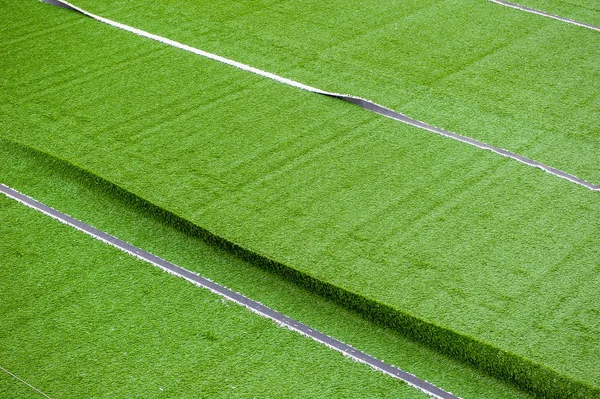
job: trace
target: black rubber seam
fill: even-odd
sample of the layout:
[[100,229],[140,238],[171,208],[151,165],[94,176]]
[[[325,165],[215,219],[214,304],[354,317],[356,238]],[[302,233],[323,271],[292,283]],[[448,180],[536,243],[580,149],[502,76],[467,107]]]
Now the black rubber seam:
[[169,273],[182,278],[200,287],[207,289],[224,298],[244,307],[261,316],[270,319],[280,325],[310,338],[317,342],[327,346],[358,362],[363,363],[383,373],[403,381],[409,385],[427,394],[440,399],[459,399],[458,397],[433,385],[405,371],[390,365],[368,354],[282,314],[262,304],[199,275],[165,260],[78,220],[21,193],[3,184],[0,184],[0,192],[9,198],[38,211],[82,232],[133,256],[151,264]]
[[152,40],[206,57],[273,80],[285,84],[311,92],[342,100],[378,114],[440,135],[449,138],[483,149],[514,160],[528,166],[538,168],[548,173],[584,187],[590,190],[600,192],[600,185],[596,185],[578,177],[558,169],[520,155],[502,148],[490,145],[475,139],[439,128],[417,120],[408,116],[390,109],[366,99],[350,95],[325,91],[242,63],[177,42],[173,40],[138,29],[91,13],[63,0],[41,0],[41,1],[74,11],[101,22]]

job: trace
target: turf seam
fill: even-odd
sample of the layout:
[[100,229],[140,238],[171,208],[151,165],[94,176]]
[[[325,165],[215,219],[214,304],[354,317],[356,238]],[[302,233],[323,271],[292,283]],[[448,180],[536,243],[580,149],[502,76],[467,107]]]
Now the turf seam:
[[[262,304],[199,275],[191,271],[174,264],[80,221],[0,183],[0,191],[6,196],[26,206],[42,213],[60,222],[141,260],[151,264],[170,274],[180,277],[197,286],[204,288],[257,314],[262,317],[272,320],[281,326],[301,334],[340,353],[360,363],[365,364],[378,371],[400,380],[430,396],[440,399],[459,399],[458,397],[435,386],[405,371],[390,365],[332,337],[311,328],[305,324],[290,318]],[[50,399],[49,397],[4,369],[2,369]]]
[[413,340],[470,365],[497,378],[511,382],[526,391],[544,398],[579,398],[583,399],[600,398],[600,389],[568,376],[563,375],[551,368],[533,361],[518,354],[496,347],[489,343],[419,318],[402,309],[398,309],[331,283],[320,280],[311,274],[280,262],[260,253],[244,247],[215,233],[116,184],[84,168],[59,157],[9,138],[0,138],[0,144],[5,144],[13,151],[38,160],[53,169],[89,187],[120,198],[164,223],[192,237],[196,237],[227,252],[324,297],[381,325],[394,330]]
[[542,16],[581,27],[587,28],[593,30],[600,32],[600,27],[580,22],[549,13],[517,4],[508,2],[501,0],[488,0],[488,1],[511,8]]
[[[525,165],[540,169],[545,172],[584,187],[593,191],[600,192],[600,186],[558,169],[520,155],[502,148],[491,145],[478,140],[436,127],[415,119],[366,99],[351,95],[325,91],[233,60],[157,35],[96,15],[63,0],[40,0],[40,1],[77,12],[98,21],[152,40],[199,55],[284,84],[310,92],[338,99],[358,106],[364,109],[380,115],[457,141],[462,142],[483,150],[487,150]],[[489,0],[497,2],[499,0]]]
[[49,399],[53,399],[51,397],[35,387],[19,377],[6,369],[4,367],[0,366],[0,370],[4,371],[6,373],[19,381],[35,391],[41,395]]

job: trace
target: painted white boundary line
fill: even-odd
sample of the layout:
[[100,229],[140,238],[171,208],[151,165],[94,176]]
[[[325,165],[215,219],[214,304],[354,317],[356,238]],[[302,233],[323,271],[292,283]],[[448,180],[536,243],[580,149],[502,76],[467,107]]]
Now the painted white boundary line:
[[1,366],[0,365],[0,370],[1,370],[13,377],[22,383],[26,385],[41,395],[49,399],[53,399],[52,398],[43,392],[19,377]]
[[218,55],[195,48],[167,38],[157,35],[93,14],[66,1],[60,0],[40,0],[43,2],[72,10],[109,25],[135,34],[140,36],[154,40],[173,47],[177,48],[220,62],[264,77],[285,84],[311,92],[328,95],[332,95],[335,93],[330,93],[272,73],[255,68],[250,66]]
[[157,267],[166,272],[182,278],[195,285],[206,289],[259,315],[328,347],[360,363],[365,364],[378,371],[400,380],[430,396],[439,399],[461,399],[451,393],[443,390],[430,383],[394,366],[388,364],[339,340],[315,330],[304,324],[288,317],[266,306],[199,275],[165,260],[78,220],[19,192],[3,184],[0,184],[0,193],[28,207],[38,211],[66,225],[74,228],[92,237]]
[[538,10],[516,4],[507,2],[500,0],[487,0],[494,3],[508,7],[531,13],[561,21],[567,23],[597,31],[600,31],[600,27],[595,26],[579,22],[552,14],[548,13]]
[[596,185],[568,173],[501,148],[490,145],[472,138],[442,129],[420,121],[375,103],[369,100],[350,95],[326,91],[252,67],[248,65],[213,54],[151,33],[98,16],[62,0],[40,0],[47,3],[72,10],[104,23],[135,34],[144,37],[229,65],[273,80],[291,86],[315,93],[339,99],[354,104],[383,116],[474,146],[478,148],[490,151],[502,156],[512,159],[525,165],[541,169],[545,172],[579,185],[591,190],[600,192],[600,185]]

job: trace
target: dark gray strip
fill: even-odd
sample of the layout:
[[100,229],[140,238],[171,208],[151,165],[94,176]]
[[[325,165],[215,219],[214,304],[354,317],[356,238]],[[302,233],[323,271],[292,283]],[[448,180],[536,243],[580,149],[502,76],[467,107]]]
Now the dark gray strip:
[[71,10],[76,12],[80,12],[76,8],[72,6],[68,3],[63,2],[59,0],[40,0],[43,2],[53,5],[63,8]]
[[392,366],[327,335],[313,329],[306,325],[288,317],[225,287],[145,251],[43,204],[3,184],[0,184],[0,192],[9,197],[29,207],[39,211],[59,221],[140,259],[156,266],[170,273],[183,278],[194,284],[207,289],[254,312],[279,324],[306,336],[339,352],[386,374],[403,381],[429,395],[442,399],[458,399],[458,397],[414,376],[414,375]]
[[542,11],[531,8],[517,4],[512,3],[501,0],[488,0],[490,1],[502,5],[523,11],[543,16],[582,27],[598,31],[600,31],[600,27],[588,24],[565,18],[552,14]]
[[40,0],[47,3],[60,6],[74,11],[96,20],[141,36],[214,60],[218,61],[255,74],[298,88],[311,92],[342,100],[378,114],[467,144],[472,145],[481,149],[488,150],[505,157],[510,158],[526,165],[538,168],[548,173],[585,187],[594,191],[600,191],[600,185],[595,185],[568,173],[527,158],[501,148],[489,145],[474,139],[441,129],[417,120],[362,98],[343,94],[326,91],[264,71],[236,61],[189,46],[164,37],[152,34],[139,29],[104,18],[77,7],[64,0]]
[[477,147],[481,149],[488,150],[505,157],[510,158],[526,165],[538,168],[546,172],[585,187],[594,191],[600,191],[600,185],[596,185],[560,170],[504,149],[490,145],[472,138],[438,128],[412,118],[405,115],[366,100],[350,96],[335,94],[324,94],[359,106],[363,108],[392,119],[427,130],[452,139]]

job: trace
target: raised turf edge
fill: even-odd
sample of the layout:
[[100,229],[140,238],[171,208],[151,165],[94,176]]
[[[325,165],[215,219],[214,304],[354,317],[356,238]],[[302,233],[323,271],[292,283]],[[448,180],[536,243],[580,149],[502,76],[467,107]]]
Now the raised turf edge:
[[514,353],[497,348],[490,344],[421,319],[408,313],[319,279],[224,238],[207,229],[193,223],[185,218],[157,205],[94,173],[71,162],[46,152],[14,140],[0,137],[0,144],[15,154],[25,156],[36,160],[79,182],[83,185],[117,197],[135,208],[140,210],[188,235],[201,239],[251,263],[267,270],[331,300],[347,309],[353,310],[370,320],[399,332],[408,338],[475,367],[495,377],[512,383],[524,390],[542,398],[566,398],[587,399],[600,398],[600,387],[596,387],[561,374],[550,368]]

